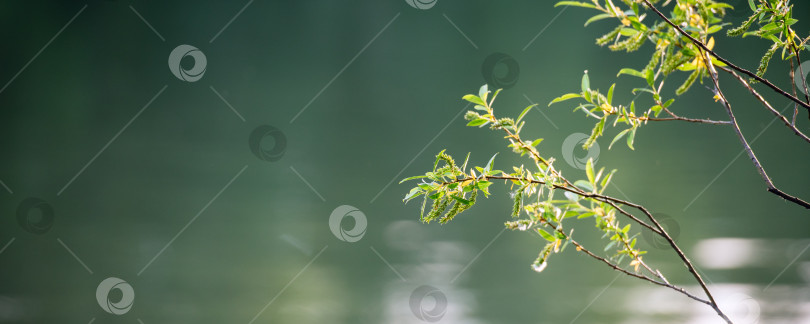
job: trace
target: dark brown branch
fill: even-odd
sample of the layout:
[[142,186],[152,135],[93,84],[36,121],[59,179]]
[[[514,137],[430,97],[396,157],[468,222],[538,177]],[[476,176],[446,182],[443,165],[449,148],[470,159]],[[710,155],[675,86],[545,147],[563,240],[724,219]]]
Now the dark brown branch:
[[[710,301],[705,300],[693,295],[684,289],[665,282],[661,282],[651,278],[642,274],[631,272],[622,268],[606,259],[605,258],[595,254],[576,241],[570,238],[567,234],[555,227],[555,231],[560,234],[566,239],[570,239],[571,243],[576,246],[577,250],[582,252],[591,257],[604,263],[615,270],[630,276],[647,281],[654,284],[672,289],[683,294],[692,299],[710,306],[712,306]],[[541,219],[549,224],[546,219],[541,217]]]
[[[710,61],[706,61],[705,65],[708,69],[715,88],[716,95],[720,98],[727,113],[732,123],[733,128],[744,149],[760,175],[767,186],[767,191],[803,207],[810,209],[810,203],[804,201],[796,197],[790,195],[777,188],[766,172],[745,138],[738,124],[734,115],[730,104],[720,88],[717,73]],[[705,59],[709,59],[707,53],[702,53]]]
[[734,71],[730,69],[724,67],[720,67],[720,69],[732,75],[747,89],[751,92],[753,96],[757,99],[773,114],[779,119],[798,136],[809,143],[810,143],[810,138],[802,132],[792,123],[778,111],[771,106],[756,90],[751,87],[745,79],[740,76]]
[[694,44],[704,51],[710,54],[719,61],[727,65],[733,69],[750,77],[767,86],[781,95],[786,97],[802,106],[810,112],[810,105],[778,87],[769,81],[751,72],[736,65],[720,56],[700,41],[693,37],[669,19],[648,0],[642,0],[647,7],[658,15],[662,19],[681,34],[689,39]]

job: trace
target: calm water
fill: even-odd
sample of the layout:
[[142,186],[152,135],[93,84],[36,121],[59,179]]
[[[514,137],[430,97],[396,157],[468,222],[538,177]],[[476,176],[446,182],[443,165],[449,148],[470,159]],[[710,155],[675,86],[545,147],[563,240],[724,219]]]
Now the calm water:
[[[544,137],[540,152],[557,157],[557,166],[570,176],[585,176],[563,160],[563,141],[572,134],[589,132],[593,125],[565,105],[545,106],[553,97],[577,90],[583,70],[589,70],[592,85],[607,89],[620,67],[645,65],[649,46],[632,55],[611,53],[592,42],[613,24],[605,22],[582,27],[590,12],[580,8],[553,8],[549,1],[440,1],[427,10],[414,9],[402,0],[384,1],[214,1],[178,3],[103,1],[3,2],[0,6],[4,64],[0,65],[0,182],[0,322],[17,323],[417,323],[440,318],[443,323],[720,323],[711,309],[675,293],[620,275],[572,250],[557,256],[540,275],[529,267],[542,245],[541,237],[502,230],[512,204],[504,186],[497,183],[494,195],[446,226],[418,224],[418,203],[403,205],[401,199],[410,187],[398,180],[430,169],[435,153],[445,148],[459,159],[472,150],[471,163],[483,164],[498,151],[498,168],[530,162],[510,154],[499,134],[464,127],[461,96],[490,81],[512,86],[500,97],[499,110],[514,116],[531,101],[542,107],[528,116],[528,137]],[[602,140],[598,165],[619,170],[609,194],[641,203],[672,218],[680,244],[698,266],[724,308],[739,323],[810,323],[809,213],[769,195],[728,127],[670,123],[651,125],[638,132],[635,151]],[[778,186],[799,196],[810,197],[807,146],[776,122],[730,81],[726,93],[734,99],[743,129]],[[682,115],[721,119],[724,113],[700,85],[674,105]],[[647,260],[690,291],[700,292],[673,254],[644,241],[651,251]],[[720,38],[716,48],[745,67],[754,68],[767,44]],[[637,80],[620,78],[615,100],[630,101]],[[787,66],[774,62],[771,73],[780,86],[788,87]],[[590,221],[581,221],[582,241],[593,243]],[[789,103],[762,89],[780,110]],[[414,296],[422,296],[422,313],[412,311]],[[344,222],[329,227],[332,213]],[[807,4],[799,3],[795,12],[808,13]],[[801,115],[801,128],[807,130],[806,115]]]

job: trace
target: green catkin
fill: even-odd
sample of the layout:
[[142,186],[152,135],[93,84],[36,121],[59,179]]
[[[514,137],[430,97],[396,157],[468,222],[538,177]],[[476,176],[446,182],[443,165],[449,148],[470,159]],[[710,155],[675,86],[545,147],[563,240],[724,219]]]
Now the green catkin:
[[[774,44],[764,55],[761,59],[760,64],[757,70],[756,75],[761,78],[766,72],[770,61],[778,49],[778,44],[774,43]],[[758,82],[754,79],[751,79],[751,83]]]
[[685,81],[676,91],[676,95],[680,95],[686,92],[694,83],[699,75],[701,71],[700,69],[695,69],[689,76]]
[[618,25],[615,29],[608,33],[596,39],[596,43],[600,46],[602,46],[607,45],[611,41],[616,38],[616,37],[619,33],[623,27],[623,25]]
[[740,26],[736,28],[731,29],[727,31],[727,35],[731,37],[733,37],[741,35],[747,31],[752,25],[760,13],[760,11],[757,11],[751,16]]
[[522,204],[523,188],[521,188],[516,192],[513,208],[512,217],[518,217],[521,209]]

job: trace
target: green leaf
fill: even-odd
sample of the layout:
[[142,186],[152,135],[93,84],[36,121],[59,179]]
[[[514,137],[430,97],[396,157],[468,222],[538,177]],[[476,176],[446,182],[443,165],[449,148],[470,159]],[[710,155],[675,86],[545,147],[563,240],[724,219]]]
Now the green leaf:
[[494,154],[488,162],[484,169],[484,172],[489,172],[487,171],[492,170],[492,168],[494,161],[495,157],[499,154],[497,153],[495,154]]
[[479,98],[480,98],[484,101],[486,101],[489,93],[488,85],[486,84],[485,84],[481,86],[479,90]]
[[571,99],[575,98],[579,98],[583,97],[579,94],[573,93],[569,93],[562,96],[556,98],[551,101],[548,105],[549,106],[555,103]]
[[581,83],[582,92],[584,93],[588,92],[589,89],[590,91],[590,86],[588,74],[586,69],[586,71],[584,73]]
[[586,164],[586,174],[590,183],[592,187],[595,187],[595,178],[594,176],[593,161],[590,157]]
[[516,121],[516,124],[518,124],[522,119],[533,107],[537,106],[537,104],[533,104],[527,107],[521,112]]
[[461,203],[468,206],[472,204],[472,202],[471,201],[460,197],[456,195],[451,195],[451,199],[452,198],[460,203]]
[[469,94],[464,96],[463,95],[463,99],[469,102],[476,104],[476,105],[487,106],[485,102],[478,96],[472,95],[473,94]]
[[535,147],[540,144],[543,140],[542,138],[538,139],[537,139],[531,143],[531,146]]
[[616,142],[629,132],[632,129],[630,128],[629,128],[622,131],[614,137],[614,138],[611,142],[608,149],[611,149],[614,143]]
[[617,77],[623,74],[625,74],[641,78],[645,78],[645,75],[641,73],[641,72],[634,69],[628,68],[622,68],[617,75]]
[[571,6],[582,7],[586,8],[597,9],[595,5],[588,3],[573,1],[558,1],[554,6],[554,7],[566,5],[564,6]]
[[635,135],[636,133],[637,127],[633,127],[627,139],[627,143],[628,147],[632,150],[634,150],[633,144]]
[[489,122],[489,120],[481,118],[470,121],[466,126],[474,127],[472,126],[481,126]]
[[537,228],[537,232],[545,239],[550,242],[555,242],[556,240],[556,238],[543,229],[541,228]]
[[588,26],[591,23],[600,20],[613,17],[611,14],[603,13],[604,14],[599,14],[592,17],[585,22],[584,26]]
[[612,104],[612,100],[615,86],[615,82],[614,85],[613,83],[609,89],[607,96],[607,100],[609,105]]

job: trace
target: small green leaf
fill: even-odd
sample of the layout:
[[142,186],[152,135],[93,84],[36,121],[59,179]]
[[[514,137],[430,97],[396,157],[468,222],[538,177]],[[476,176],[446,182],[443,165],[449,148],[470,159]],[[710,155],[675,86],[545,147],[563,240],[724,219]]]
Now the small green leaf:
[[549,106],[555,103],[571,99],[575,98],[579,98],[583,97],[579,94],[573,93],[569,93],[562,96],[556,98],[551,101],[548,105]]
[[623,74],[625,74],[641,78],[645,78],[645,75],[641,73],[641,72],[634,69],[628,68],[622,68],[617,75],[617,77]]
[[630,128],[629,128],[622,131],[614,137],[614,138],[611,142],[608,149],[611,149],[614,143],[616,142],[629,132],[632,129]]
[[477,105],[486,106],[486,104],[480,97],[470,94],[463,96],[463,99],[469,102],[473,103]]
[[489,122],[489,120],[481,118],[477,119],[476,119],[469,122],[466,126],[474,127],[475,126],[480,126],[485,124]]
[[584,73],[581,83],[582,92],[584,93],[588,92],[589,89],[590,91],[590,86],[588,74],[586,69],[586,71]]
[[612,104],[613,95],[615,86],[615,82],[614,85],[613,83],[609,89],[607,96],[607,100],[609,105]]
[[521,112],[516,121],[516,124],[520,122],[525,115],[534,107],[538,105],[537,104],[533,104],[527,107]]
[[635,135],[636,133],[637,127],[633,127],[627,139],[627,143],[628,147],[632,150],[634,150],[633,144]]
[[595,178],[594,176],[593,161],[590,157],[586,164],[586,172],[589,182],[593,188],[594,186],[595,188]]
[[538,233],[545,239],[550,242],[555,242],[556,240],[556,238],[543,229],[541,228],[537,228]]

